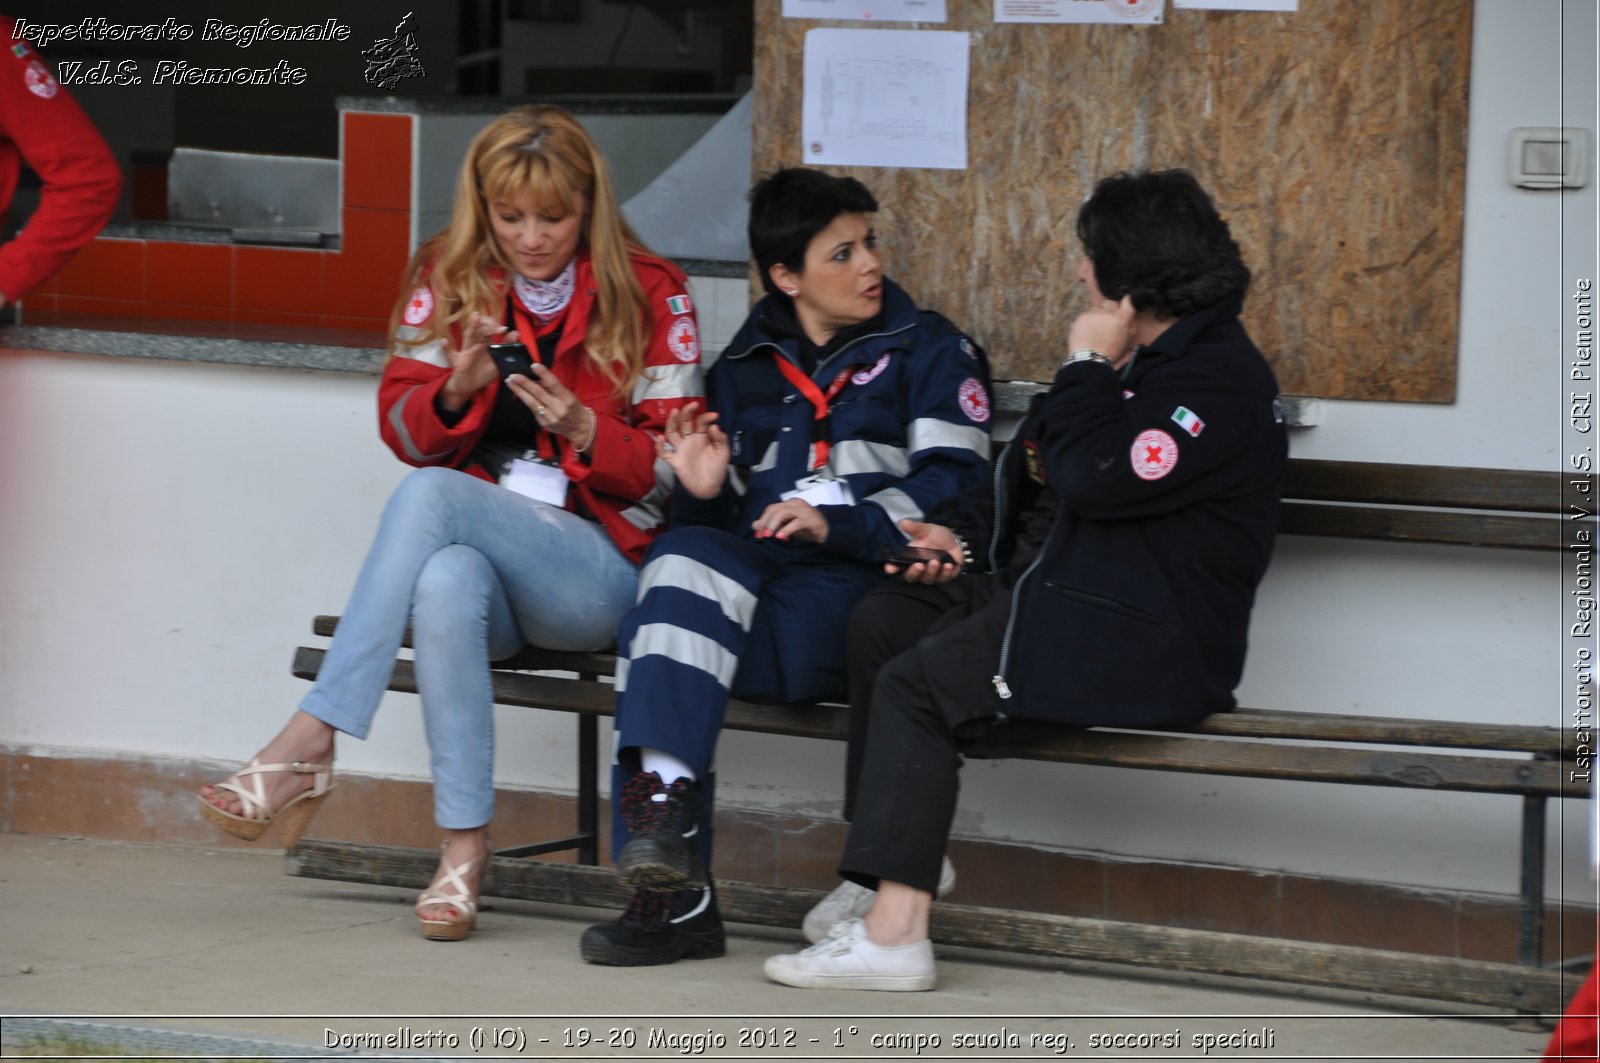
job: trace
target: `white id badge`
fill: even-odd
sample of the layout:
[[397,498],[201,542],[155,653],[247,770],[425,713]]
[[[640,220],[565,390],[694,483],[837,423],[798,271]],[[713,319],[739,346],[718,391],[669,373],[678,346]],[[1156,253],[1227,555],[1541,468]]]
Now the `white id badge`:
[[559,466],[553,462],[523,458],[516,458],[500,480],[501,485],[518,494],[559,507],[565,507],[569,479]]
[[813,475],[799,480],[793,489],[781,495],[782,500],[797,498],[813,506],[834,505],[853,505],[853,499],[846,481],[835,479],[827,479]]

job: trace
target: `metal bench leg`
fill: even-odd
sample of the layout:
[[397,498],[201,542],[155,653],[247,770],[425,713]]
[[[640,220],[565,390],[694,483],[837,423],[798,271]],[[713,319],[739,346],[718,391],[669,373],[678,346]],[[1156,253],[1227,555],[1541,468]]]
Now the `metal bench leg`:
[[598,788],[598,718],[592,715],[580,714],[578,718],[578,834],[581,839],[577,853],[579,864],[598,865],[599,811]]
[[1546,851],[1546,799],[1538,796],[1528,796],[1523,799],[1521,888],[1518,952],[1518,963],[1538,968],[1543,962],[1544,905],[1544,867]]

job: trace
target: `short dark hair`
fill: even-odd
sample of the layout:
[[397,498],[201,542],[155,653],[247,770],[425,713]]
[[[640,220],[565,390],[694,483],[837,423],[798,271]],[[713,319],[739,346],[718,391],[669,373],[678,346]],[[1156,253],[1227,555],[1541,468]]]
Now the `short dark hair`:
[[1183,169],[1114,174],[1101,180],[1077,216],[1077,233],[1095,270],[1096,283],[1106,297],[1117,300],[1131,294],[1136,310],[1149,310],[1162,317],[1178,318],[1202,310],[1228,295],[1247,291],[1251,275],[1223,217],[1193,175]]
[[770,295],[782,295],[770,277],[770,266],[781,263],[797,274],[803,273],[806,251],[812,239],[842,213],[874,213],[879,205],[869,190],[856,178],[833,176],[816,170],[796,167],[779,170],[757,182],[749,194],[750,207],[747,234],[763,285]]

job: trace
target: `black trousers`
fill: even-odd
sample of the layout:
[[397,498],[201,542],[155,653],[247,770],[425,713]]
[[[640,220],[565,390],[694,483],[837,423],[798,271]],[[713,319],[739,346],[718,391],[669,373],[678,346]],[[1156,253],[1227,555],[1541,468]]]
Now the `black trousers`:
[[840,869],[841,876],[873,889],[883,878],[934,892],[956,805],[962,742],[987,732],[1002,705],[993,684],[1012,595],[992,576],[977,575],[929,586],[894,581],[877,586],[856,605],[848,630],[847,674],[851,711],[844,814],[853,823]]

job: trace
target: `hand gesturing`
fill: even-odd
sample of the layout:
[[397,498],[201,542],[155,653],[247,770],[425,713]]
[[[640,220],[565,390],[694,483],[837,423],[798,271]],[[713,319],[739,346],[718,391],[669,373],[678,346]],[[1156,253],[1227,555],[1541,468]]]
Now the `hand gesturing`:
[[669,414],[662,437],[657,444],[657,454],[672,467],[680,485],[696,498],[709,499],[721,492],[726,476],[730,457],[727,436],[715,422],[718,415],[714,412],[701,413],[701,404],[696,400]]

